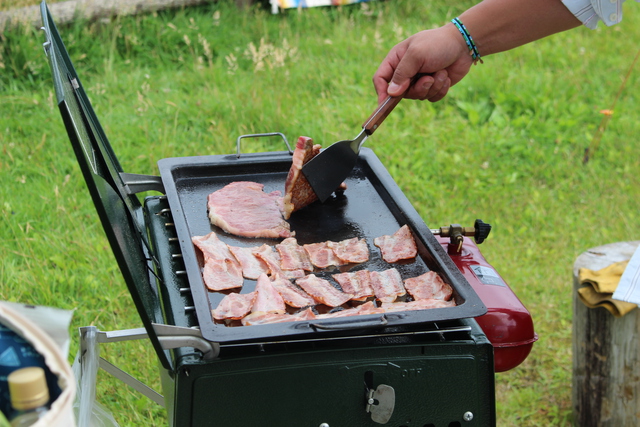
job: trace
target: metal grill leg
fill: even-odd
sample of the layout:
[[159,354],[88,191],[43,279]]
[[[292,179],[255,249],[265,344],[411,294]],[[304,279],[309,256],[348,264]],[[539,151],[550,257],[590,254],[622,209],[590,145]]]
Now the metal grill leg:
[[[81,378],[89,375],[93,377],[97,376],[97,369],[100,368],[117,379],[123,382],[161,406],[164,406],[164,400],[163,396],[145,384],[106,360],[99,356],[99,344],[104,343],[130,340],[145,339],[148,337],[144,328],[126,330],[107,333],[100,331],[94,326],[80,327],[80,345],[79,358]],[[81,399],[81,402],[85,402],[90,406],[95,399],[95,386],[90,391],[83,387]],[[97,363],[93,360],[97,359]]]

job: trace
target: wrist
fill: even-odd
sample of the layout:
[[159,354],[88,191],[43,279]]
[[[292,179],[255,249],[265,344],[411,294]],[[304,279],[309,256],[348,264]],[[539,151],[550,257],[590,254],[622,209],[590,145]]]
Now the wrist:
[[460,18],[456,17],[449,22],[455,29],[458,34],[457,40],[458,38],[459,43],[466,51],[471,58],[473,64],[477,64],[478,62],[483,63],[483,61],[481,58],[480,52],[476,43],[472,36]]
[[448,42],[447,44],[454,54],[457,60],[467,60],[471,63],[472,62],[467,45],[463,37],[459,31],[456,27],[452,22],[449,22],[439,28],[445,35],[446,39]]

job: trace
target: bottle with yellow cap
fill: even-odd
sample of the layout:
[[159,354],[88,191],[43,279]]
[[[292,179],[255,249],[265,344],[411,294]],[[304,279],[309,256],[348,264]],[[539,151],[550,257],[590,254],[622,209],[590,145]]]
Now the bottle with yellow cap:
[[30,426],[34,424],[48,412],[49,391],[46,382],[44,370],[40,367],[26,367],[12,372],[7,378],[10,392],[12,406],[16,411],[10,419],[11,427],[19,427]]

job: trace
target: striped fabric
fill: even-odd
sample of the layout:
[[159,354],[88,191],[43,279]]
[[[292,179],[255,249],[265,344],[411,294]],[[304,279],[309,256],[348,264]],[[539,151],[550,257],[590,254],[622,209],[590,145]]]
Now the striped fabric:
[[[608,27],[619,23],[622,19],[622,4],[626,0],[563,0],[563,4],[588,28],[595,29],[600,21],[604,22]],[[640,0],[635,1],[640,2]]]

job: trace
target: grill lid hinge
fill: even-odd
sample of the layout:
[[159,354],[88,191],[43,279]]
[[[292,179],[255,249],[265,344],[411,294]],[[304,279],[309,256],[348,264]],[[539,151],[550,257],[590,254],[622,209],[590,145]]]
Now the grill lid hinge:
[[120,176],[125,187],[127,194],[131,195],[147,191],[157,191],[163,194],[165,194],[164,186],[161,177],[152,175],[145,175],[120,172]]

